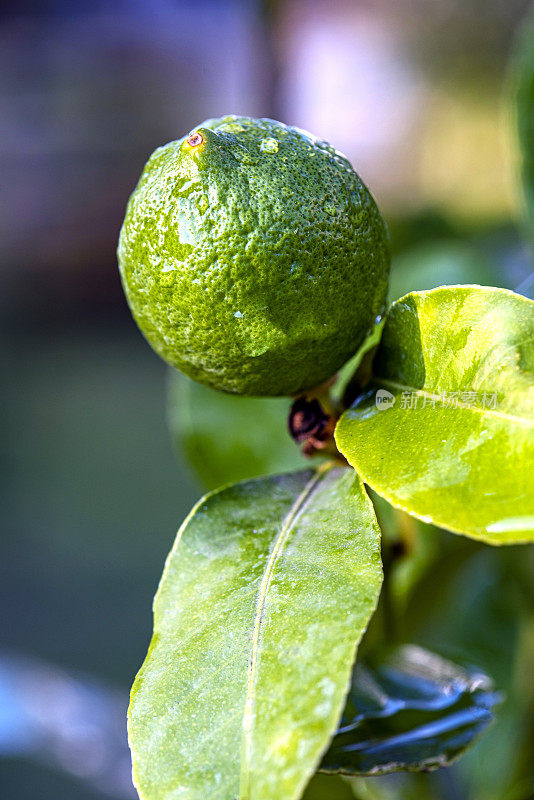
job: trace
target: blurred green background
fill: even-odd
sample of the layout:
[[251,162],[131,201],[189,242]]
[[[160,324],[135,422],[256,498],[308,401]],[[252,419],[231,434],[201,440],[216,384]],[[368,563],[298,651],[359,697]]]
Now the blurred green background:
[[[205,484],[220,480],[210,458],[209,439],[181,443],[196,462],[193,470],[174,454],[165,416],[167,371],[136,330],[124,301],[116,268],[115,247],[126,202],[152,149],[182,135],[204,118],[229,113],[271,116],[311,130],[345,151],[371,188],[390,225],[394,254],[391,297],[442,283],[475,282],[510,287],[533,297],[532,257],[521,236],[516,147],[511,111],[509,63],[518,29],[528,7],[527,0],[410,0],[369,2],[198,0],[6,2],[0,13],[1,196],[0,281],[2,488],[1,653],[26,659],[39,688],[44,664],[51,682],[49,705],[39,711],[40,738],[32,739],[31,693],[13,684],[13,664],[0,663],[0,796],[16,800],[133,797],[126,777],[112,777],[101,751],[107,735],[79,727],[86,706],[95,707],[88,684],[123,699],[145,654],[151,631],[151,600],[177,528]],[[492,731],[460,765],[432,776],[357,781],[357,797],[462,800],[525,800],[534,797],[532,687],[534,638],[531,548],[497,551],[417,526],[418,556],[399,565],[398,601],[406,611],[404,637],[479,665],[507,690],[509,699]],[[332,778],[321,796],[345,798],[348,786]],[[289,439],[283,439],[280,467],[292,464]],[[246,441],[230,454],[234,464],[247,459]],[[93,762],[87,764],[85,740],[94,746]],[[182,436],[173,405],[174,438]],[[185,398],[178,403],[185,417],[191,410]],[[24,718],[27,733],[13,734]]]

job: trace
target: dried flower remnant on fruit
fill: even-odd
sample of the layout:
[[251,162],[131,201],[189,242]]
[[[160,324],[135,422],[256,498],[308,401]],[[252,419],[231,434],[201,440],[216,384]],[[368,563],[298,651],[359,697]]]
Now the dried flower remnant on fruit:
[[204,139],[201,133],[197,131],[191,133],[187,139],[187,144],[191,147],[197,147],[203,143]]

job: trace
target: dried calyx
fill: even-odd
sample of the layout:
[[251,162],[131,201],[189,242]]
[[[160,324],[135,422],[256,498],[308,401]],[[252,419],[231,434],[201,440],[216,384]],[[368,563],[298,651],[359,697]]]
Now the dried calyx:
[[328,411],[316,396],[301,395],[292,404],[289,415],[288,424],[289,433],[296,442],[302,446],[302,450],[305,455],[310,456],[319,451],[332,447],[335,427],[339,415]]

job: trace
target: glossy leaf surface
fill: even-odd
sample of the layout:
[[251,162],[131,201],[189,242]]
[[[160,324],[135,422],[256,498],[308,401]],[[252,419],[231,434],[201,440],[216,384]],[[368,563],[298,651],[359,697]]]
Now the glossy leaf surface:
[[287,419],[291,401],[286,398],[251,398],[225,394],[204,386],[174,370],[170,370],[168,388],[168,418],[171,435],[175,448],[185,459],[203,486],[210,489],[249,478],[302,468],[309,464],[287,431]]
[[495,544],[534,541],[534,302],[506,290],[470,286],[442,288],[408,295],[395,303],[390,310],[374,365],[375,379],[360,402],[343,415],[335,432],[339,449],[367,483],[390,503],[427,522]]
[[372,669],[356,663],[351,687],[340,727],[321,763],[321,771],[360,775],[373,775],[399,771],[419,771],[449,765],[479,736],[493,719],[492,708],[501,698],[492,690],[491,681],[480,672],[465,670],[419,647],[405,646],[393,652],[387,659]]
[[382,575],[378,526],[369,500],[358,477],[345,468],[324,465],[318,469],[244,482],[214,493],[201,500],[184,523],[168,560],[155,602],[154,634],[149,653],[133,687],[129,718],[129,730],[136,784],[142,800],[218,800],[289,800],[300,797],[338,723],[350,679],[356,646],[377,604]]

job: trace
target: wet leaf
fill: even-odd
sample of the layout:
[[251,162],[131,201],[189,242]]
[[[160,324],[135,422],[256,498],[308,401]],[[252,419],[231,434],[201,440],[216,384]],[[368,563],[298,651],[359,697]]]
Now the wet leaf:
[[342,416],[335,433],[338,447],[368,485],[395,506],[424,521],[495,544],[534,541],[534,302],[504,289],[468,286],[448,287],[408,295],[391,306],[374,364],[374,381],[361,401]]
[[287,432],[287,421],[291,400],[284,398],[251,398],[225,394],[204,386],[174,370],[170,370],[168,389],[168,419],[172,439],[178,453],[186,460],[201,483],[208,489],[249,478],[303,468],[309,464]]
[[374,775],[400,771],[421,771],[449,765],[481,734],[493,719],[492,707],[501,699],[493,690],[490,679],[478,671],[463,669],[422,648],[406,645],[394,651],[385,660],[371,668],[358,663],[355,668],[351,687],[339,729],[321,763],[321,771],[360,775]]
[[143,800],[173,800],[182,796],[192,800],[274,800],[299,798],[338,724],[349,681],[357,644],[376,606],[382,577],[378,526],[369,500],[358,477],[345,468],[324,465],[318,469],[244,482],[208,495],[198,503],[182,527],[168,559],[155,602],[153,639],[146,660],[133,686],[129,718],[129,731],[136,785]]

